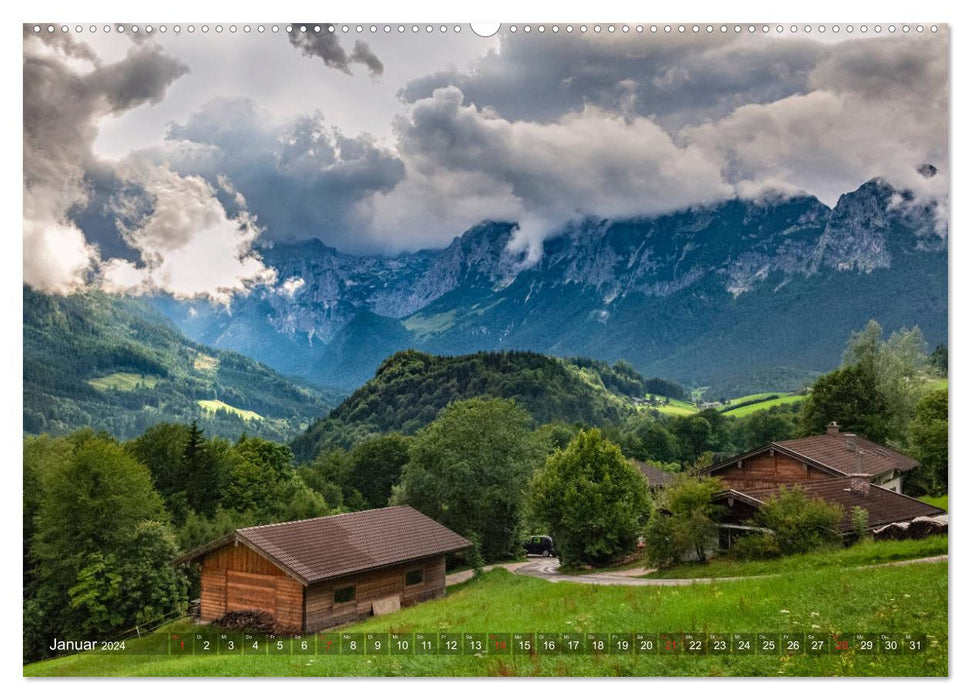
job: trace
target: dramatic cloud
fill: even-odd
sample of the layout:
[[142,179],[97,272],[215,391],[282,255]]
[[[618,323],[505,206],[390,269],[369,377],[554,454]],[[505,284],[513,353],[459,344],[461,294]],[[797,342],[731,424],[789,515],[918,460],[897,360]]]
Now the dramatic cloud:
[[188,69],[150,42],[136,42],[120,61],[103,65],[91,49],[66,34],[35,35],[25,28],[24,87],[24,282],[39,290],[66,293],[93,282],[108,290],[129,292],[166,291],[179,296],[205,295],[226,302],[230,292],[244,290],[250,284],[272,281],[273,275],[249,249],[259,232],[240,195],[225,181],[222,194],[233,203],[237,213],[230,218],[211,187],[201,178],[183,177],[162,166],[149,166],[130,159],[118,164],[97,159],[92,150],[99,119],[160,101],[169,85]]
[[[810,91],[767,104],[742,106],[724,119],[681,131],[681,140],[695,144],[719,160],[724,174],[743,194],[767,188],[808,191],[831,205],[843,193],[872,178],[881,177],[898,189],[913,191],[920,206],[935,199],[943,212],[947,206],[948,178],[946,172],[948,158],[947,43],[939,38],[907,38],[856,40],[832,46],[809,75]],[[934,164],[939,176],[928,179],[917,171],[922,164]]]
[[246,291],[251,285],[274,283],[276,275],[252,251],[252,246],[260,231],[251,215],[247,212],[245,199],[224,180],[222,184],[224,192],[236,200],[238,214],[230,219],[208,183],[200,177],[183,177],[164,167],[127,164],[122,166],[131,181],[138,182],[151,199],[151,212],[140,217],[129,212],[144,210],[142,202],[136,201],[129,206],[119,201],[119,211],[136,220],[133,224],[121,224],[125,239],[132,248],[140,252],[140,265],[121,259],[112,259],[101,267],[102,286],[109,291],[136,293],[166,291],[179,298],[207,296],[216,301],[228,304],[233,293]]
[[808,75],[823,47],[807,39],[768,40],[760,36],[707,35],[703,36],[583,35],[503,34],[499,50],[490,52],[466,71],[451,69],[410,81],[399,94],[408,103],[427,98],[438,88],[453,85],[461,89],[466,103],[491,108],[507,119],[549,122],[590,105],[621,113],[650,116],[668,129],[726,115],[741,105],[774,101],[806,89]]
[[[349,56],[340,44],[336,34],[327,30],[327,25],[317,25],[313,23],[291,23],[295,28],[306,27],[308,31],[294,31],[288,35],[290,43],[305,55],[311,57],[318,57],[328,66],[351,75],[350,63],[364,64],[373,77],[381,76],[385,67],[365,42],[356,41]],[[313,31],[314,26],[321,26],[321,30],[317,32]]]
[[280,293],[291,298],[293,298],[300,289],[306,285],[305,280],[300,277],[291,277],[286,280],[280,285],[279,290]]
[[167,86],[186,71],[186,67],[166,56],[155,46],[134,46],[123,60],[103,66],[90,48],[77,42],[68,34],[52,33],[35,36],[25,26],[24,58],[24,279],[27,284],[46,291],[67,291],[81,284],[97,261],[98,253],[68,214],[72,209],[85,207],[88,197],[84,172],[96,163],[91,148],[97,133],[97,119],[123,112],[142,104],[156,102],[161,99]]
[[[567,115],[551,125],[507,120],[474,105],[464,106],[463,93],[456,87],[437,89],[431,97],[416,102],[409,119],[400,119],[398,147],[408,167],[408,181],[389,195],[376,198],[376,225],[400,230],[403,211],[417,207],[444,210],[465,196],[446,188],[444,201],[436,189],[445,179],[458,178],[473,201],[461,202],[460,209],[486,219],[497,210],[520,220],[522,238],[533,244],[551,228],[583,216],[621,217],[650,214],[729,197],[733,191],[723,182],[717,165],[693,145],[679,146],[653,121],[640,117],[624,117],[591,107]],[[475,213],[476,203],[493,209]],[[437,220],[419,224],[416,218],[414,225],[436,226]],[[405,230],[406,237],[419,232]]]
[[[705,37],[704,41],[632,38],[574,39],[506,36],[500,52],[489,54],[466,74],[453,70],[410,83],[401,95],[412,102],[410,113],[398,121],[398,148],[406,165],[406,179],[390,193],[373,198],[373,225],[379,230],[398,233],[427,245],[485,217],[517,219],[532,249],[541,236],[572,218],[649,215],[732,196],[755,198],[767,194],[813,193],[829,205],[867,180],[881,176],[897,188],[915,193],[914,206],[934,203],[943,222],[947,207],[947,45],[945,36],[870,38],[827,44],[800,39]],[[938,176],[928,178],[917,171],[925,162],[937,166]]]
[[[183,175],[199,175],[215,186],[222,175],[246,195],[250,208],[259,215],[267,240],[320,238],[349,251],[360,247],[360,234],[368,222],[361,218],[360,203],[374,194],[391,190],[403,177],[403,164],[393,153],[376,145],[367,135],[349,137],[327,124],[321,114],[299,116],[280,121],[248,99],[219,99],[208,102],[184,123],[170,126],[164,148],[142,152],[139,157],[166,164]],[[223,197],[227,210],[232,211],[232,202]]]
[[[267,44],[266,54],[214,53],[209,65],[197,43],[218,40],[167,36],[132,42],[123,36],[100,37],[87,46],[65,33],[25,37],[25,280],[39,288],[66,290],[93,279],[113,289],[166,289],[177,295],[211,294],[219,298],[271,279],[253,249],[256,243],[317,238],[346,252],[394,252],[441,246],[483,219],[516,221],[520,228],[513,244],[534,260],[543,237],[577,219],[648,216],[732,197],[758,198],[808,192],[833,206],[840,195],[877,176],[914,195],[899,206],[936,206],[945,230],[949,187],[947,31],[930,36],[817,37],[707,33],[676,36],[510,33],[489,41],[465,35],[437,37],[442,52],[414,50],[398,36],[368,38],[387,66],[362,42],[344,46],[323,24],[321,32],[294,32]],[[119,161],[99,160],[91,151],[102,119],[111,122]],[[188,76],[158,109],[135,109],[157,103],[186,68],[174,55],[207,69],[205,80]],[[172,265],[215,255],[211,268],[182,278]],[[383,80],[346,80],[356,63]],[[120,45],[128,54],[103,64],[91,46],[113,56]],[[299,83],[301,94],[274,89],[273,80]],[[281,282],[280,294],[300,294],[298,279]],[[492,46],[470,63],[471,47]],[[183,213],[174,206],[179,197],[188,202]],[[222,72],[238,80],[219,82]]]

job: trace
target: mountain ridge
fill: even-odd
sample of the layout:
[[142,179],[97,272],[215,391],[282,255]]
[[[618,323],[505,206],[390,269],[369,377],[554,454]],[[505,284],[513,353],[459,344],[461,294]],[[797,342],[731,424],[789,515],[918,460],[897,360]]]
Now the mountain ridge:
[[[323,384],[352,388],[368,378],[383,356],[411,347],[438,354],[458,354],[486,350],[517,349],[556,355],[587,355],[607,361],[630,360],[641,373],[664,375],[695,386],[735,381],[709,356],[725,344],[747,354],[742,373],[779,376],[780,368],[793,377],[793,386],[746,386],[739,389],[789,389],[837,363],[847,333],[874,317],[889,328],[919,324],[933,342],[946,340],[947,245],[929,206],[915,206],[913,198],[876,178],[840,198],[832,209],[811,195],[765,196],[758,200],[734,199],[657,216],[623,220],[589,219],[568,224],[543,242],[542,254],[532,266],[510,249],[515,223],[484,220],[444,247],[391,257],[347,255],[320,243],[279,244],[263,249],[264,262],[277,270],[282,284],[235,299],[229,311],[203,303],[156,300],[155,304],[194,340],[246,353],[272,366]],[[801,345],[772,343],[773,353],[760,351],[725,324],[725,315],[748,332],[770,333],[771,323],[753,323],[752,315],[775,315],[775,324],[808,322],[814,333],[797,333]],[[351,357],[354,344],[368,349],[369,361]],[[848,309],[833,325],[834,313],[816,307]],[[772,298],[788,287],[799,292]],[[887,297],[896,299],[895,309],[886,309]]]

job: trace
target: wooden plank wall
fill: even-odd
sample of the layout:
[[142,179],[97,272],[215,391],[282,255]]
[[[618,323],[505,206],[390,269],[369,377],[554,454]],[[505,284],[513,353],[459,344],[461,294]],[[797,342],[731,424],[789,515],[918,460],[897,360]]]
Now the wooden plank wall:
[[741,466],[727,466],[712,475],[720,478],[725,487],[741,490],[748,488],[761,488],[818,479],[832,478],[832,476],[807,464],[779,452],[764,452],[747,458],[741,462]]
[[[306,631],[311,632],[367,617],[371,614],[371,602],[378,599],[396,595],[401,596],[401,606],[406,606],[445,595],[445,559],[444,554],[412,563],[369,572],[359,575],[312,585],[306,589]],[[335,605],[333,598],[335,590],[350,585],[356,585],[355,600]],[[406,587],[404,583],[406,573],[418,568],[425,569],[422,584]]]
[[212,553],[203,559],[201,567],[201,597],[200,616],[203,621],[212,621],[233,610],[263,610],[273,615],[280,630],[300,631],[303,626],[303,586],[269,561],[246,546],[230,544]]

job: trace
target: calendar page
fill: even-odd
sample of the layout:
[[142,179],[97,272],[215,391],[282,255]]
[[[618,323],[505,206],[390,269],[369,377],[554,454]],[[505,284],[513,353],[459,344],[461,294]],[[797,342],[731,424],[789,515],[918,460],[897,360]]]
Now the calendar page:
[[449,23],[306,22],[36,23],[23,24],[23,675],[28,676],[695,676],[948,676],[948,475],[949,27],[944,23],[723,22]]

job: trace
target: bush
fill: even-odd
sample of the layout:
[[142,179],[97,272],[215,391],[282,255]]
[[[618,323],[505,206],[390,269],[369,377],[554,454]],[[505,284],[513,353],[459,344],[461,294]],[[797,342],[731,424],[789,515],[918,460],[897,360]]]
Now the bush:
[[852,524],[857,541],[861,541],[871,537],[868,529],[869,515],[867,509],[855,505],[852,510]]
[[777,540],[772,533],[759,532],[751,534],[736,540],[733,546],[733,553],[736,558],[746,560],[760,560],[777,558],[782,555]]
[[712,497],[722,489],[720,482],[712,478],[697,478],[684,476],[661,492],[656,508],[652,513],[645,532],[645,552],[648,562],[659,567],[677,563],[689,552],[693,553],[696,559],[702,562],[706,560],[708,548],[716,538],[717,531],[716,518],[722,507],[712,503]]
[[840,540],[840,536],[838,526],[843,514],[843,507],[837,504],[830,504],[819,498],[811,498],[797,485],[790,489],[780,488],[779,494],[767,499],[753,524],[770,529],[781,554],[786,555],[806,552]]

